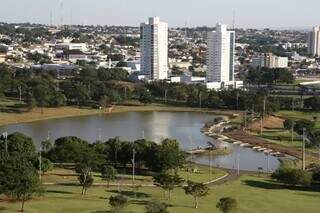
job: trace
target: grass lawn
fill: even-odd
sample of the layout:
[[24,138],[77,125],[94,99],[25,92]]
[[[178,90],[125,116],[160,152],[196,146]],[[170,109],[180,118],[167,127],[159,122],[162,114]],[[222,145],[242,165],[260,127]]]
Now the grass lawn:
[[[297,119],[297,120],[300,119],[313,120],[315,116],[316,117],[320,120],[320,112],[312,112],[294,111],[281,111],[277,113],[275,113],[279,116],[288,118]],[[320,121],[318,121],[317,120],[316,125],[320,125]]]
[[[197,172],[190,172],[183,170],[179,170],[179,174],[183,179],[198,182],[208,182],[217,178],[224,176],[226,172],[216,169],[212,169],[210,175],[210,168],[207,166],[198,165],[194,165],[193,168],[196,168]],[[78,184],[77,174],[72,170],[60,168],[55,168],[51,171],[42,176],[43,183],[49,183],[70,184]],[[145,184],[149,185],[153,183],[151,176],[139,175],[135,175],[135,184],[141,185]],[[132,174],[118,174],[118,181],[111,182],[111,184],[118,184],[119,182],[123,184],[132,184]],[[108,183],[101,179],[101,174],[97,173],[93,173],[94,177],[94,183]]]
[[262,135],[258,134],[256,135],[263,138],[273,143],[274,143],[288,147],[301,148],[302,144],[302,142],[299,135],[298,134],[294,132],[293,137],[293,141],[291,141],[291,131],[286,130],[284,129],[280,129],[282,130],[263,131],[263,133]]
[[[214,207],[220,198],[228,196],[236,198],[238,205],[238,213],[258,213],[256,212],[271,213],[279,212],[288,213],[299,213],[303,212],[310,213],[315,213],[319,212],[320,189],[312,189],[289,190],[280,185],[271,181],[267,178],[263,178],[244,176],[238,180],[222,185],[211,187],[208,196],[200,199],[199,206],[197,210],[193,208],[193,198],[184,194],[183,189],[178,189],[174,190],[171,201],[163,200],[163,190],[155,187],[145,187],[140,189],[135,199],[130,188],[123,188],[121,192],[129,198],[129,203],[126,208],[127,212],[144,212],[146,202],[153,199],[160,200],[165,202],[170,205],[169,212],[180,213],[194,212],[211,213],[220,212]],[[81,187],[73,186],[46,186],[46,192],[43,197],[27,202],[25,206],[26,212],[38,213],[49,212],[47,213],[70,212],[97,212],[103,213],[110,212],[110,207],[108,204],[108,198],[117,193],[117,188],[94,187],[90,188],[85,196],[80,195]],[[16,212],[20,207],[20,203],[0,201],[0,209],[4,212]]]
[[22,107],[25,107],[25,104],[22,100],[20,103],[20,101],[16,99],[12,99],[3,97],[0,97],[0,111],[1,111],[0,113],[7,112],[14,112],[14,110],[16,110]]

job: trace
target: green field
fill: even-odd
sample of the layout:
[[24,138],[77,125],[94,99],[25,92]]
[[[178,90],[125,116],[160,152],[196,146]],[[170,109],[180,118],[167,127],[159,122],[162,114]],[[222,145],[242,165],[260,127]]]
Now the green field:
[[[239,213],[258,213],[256,212],[271,213],[281,212],[284,213],[299,213],[303,212],[310,213],[315,213],[319,212],[320,189],[303,189],[289,190],[268,179],[255,177],[244,176],[240,179],[223,185],[215,186],[211,187],[209,195],[207,197],[200,199],[199,209],[193,209],[193,198],[185,195],[182,189],[174,190],[171,201],[163,200],[163,190],[153,187],[147,187],[141,188],[135,199],[130,188],[123,188],[122,193],[128,197],[130,201],[126,208],[127,212],[144,212],[145,203],[150,200],[155,199],[163,201],[170,205],[169,211],[176,213],[198,212],[205,213],[211,213],[220,212],[214,207],[220,197],[230,196],[237,199]],[[47,213],[62,212],[94,212],[99,213],[110,212],[110,208],[108,204],[108,197],[117,193],[117,188],[93,187],[88,190],[88,194],[84,196],[80,195],[80,187],[76,186],[63,186],[46,186],[46,192],[43,197],[27,202],[25,208],[27,212],[38,213],[49,212]],[[5,202],[0,202],[2,212],[16,212],[19,208],[21,203]]]
[[[205,183],[223,176],[227,173],[223,171],[218,169],[211,169],[207,166],[197,165],[191,165],[197,171],[193,172],[189,172],[183,169],[178,172],[181,177],[185,180],[190,180],[196,182],[201,182]],[[77,174],[72,170],[60,168],[56,168],[52,171],[48,172],[42,176],[43,183],[48,183],[69,184],[78,184]],[[132,174],[117,174],[117,180],[109,183],[117,185],[118,183],[124,184],[132,184]],[[153,183],[151,176],[142,175],[136,174],[135,177],[135,184],[142,185],[149,185]],[[107,184],[107,182],[101,179],[101,174],[97,173],[93,173],[94,179],[94,183],[99,184]]]
[[320,112],[312,112],[294,111],[281,111],[277,113],[278,116],[287,117],[285,118],[290,118],[298,120],[298,119],[315,120],[316,118],[315,126],[316,128],[320,128]]
[[301,138],[298,134],[294,132],[293,135],[293,142],[291,139],[291,131],[290,131],[283,129],[280,130],[276,129],[278,130],[273,130],[263,131],[263,134],[261,135],[259,134],[256,136],[261,137],[273,143],[274,143],[288,147],[299,148],[301,148],[302,144],[302,142]]

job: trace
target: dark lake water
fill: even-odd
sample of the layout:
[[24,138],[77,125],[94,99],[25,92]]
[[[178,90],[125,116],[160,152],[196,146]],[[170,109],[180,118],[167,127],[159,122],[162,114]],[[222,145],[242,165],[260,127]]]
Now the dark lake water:
[[[18,131],[23,133],[31,137],[38,143],[47,138],[48,132],[52,141],[60,137],[67,136],[76,136],[84,139],[93,142],[99,139],[106,140],[106,139],[118,136],[122,139],[130,141],[144,137],[151,140],[158,142],[166,138],[173,138],[179,140],[182,148],[186,150],[200,146],[206,146],[208,141],[217,143],[218,142],[200,132],[205,122],[209,121],[218,116],[210,113],[190,112],[128,112],[106,115],[99,115],[65,118],[10,125],[0,127],[0,133],[6,131],[10,133]],[[274,170],[279,166],[279,162],[278,158],[271,156],[268,157],[264,154],[250,149],[227,143],[222,144],[230,147],[234,150],[230,155],[214,157],[211,161],[211,165],[227,168],[237,168],[238,162],[241,170],[249,170],[253,171],[261,167],[266,171],[268,163],[270,169]],[[196,162],[209,165],[210,162],[208,157],[195,158]]]

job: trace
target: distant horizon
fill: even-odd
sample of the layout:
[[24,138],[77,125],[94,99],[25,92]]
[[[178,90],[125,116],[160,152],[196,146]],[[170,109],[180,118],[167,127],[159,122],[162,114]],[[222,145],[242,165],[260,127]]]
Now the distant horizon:
[[9,0],[2,0],[0,10],[0,22],[17,23],[32,23],[62,25],[76,25],[139,26],[140,23],[146,21],[148,17],[154,16],[158,16],[164,21],[168,23],[171,28],[181,27],[214,26],[217,21],[231,26],[235,23],[236,28],[250,29],[261,29],[265,28],[276,29],[310,29],[314,26],[320,25],[320,13],[317,12],[317,8],[320,8],[320,2],[312,0],[304,0],[305,7],[301,6],[301,0],[270,0],[267,2],[262,2],[254,0],[224,0],[223,2],[219,0],[200,0],[196,1],[180,0],[109,0],[107,1],[97,0]]
[[[265,29],[278,30],[288,30],[305,31],[309,31],[315,26],[308,26],[304,27],[300,26],[294,27],[237,27],[236,25],[235,29],[248,29],[261,30]],[[108,24],[102,25],[104,24],[84,24],[86,25],[80,24],[65,24],[62,26],[95,26],[93,27],[101,26],[105,26],[109,27],[113,26],[118,27],[134,27],[139,28],[139,25],[122,25]],[[0,23],[10,24],[12,25],[16,24],[18,25],[22,24],[41,25],[49,27],[51,26],[54,27],[59,27],[62,25],[51,25],[47,23],[26,22],[6,22],[0,21]],[[189,29],[196,28],[205,27],[210,28],[215,28],[215,25],[210,26],[204,25],[200,26],[200,25],[196,26],[186,26],[187,29],[188,27]],[[185,27],[185,26],[169,26],[170,29],[185,28]],[[228,25],[227,24],[229,30],[233,26]]]

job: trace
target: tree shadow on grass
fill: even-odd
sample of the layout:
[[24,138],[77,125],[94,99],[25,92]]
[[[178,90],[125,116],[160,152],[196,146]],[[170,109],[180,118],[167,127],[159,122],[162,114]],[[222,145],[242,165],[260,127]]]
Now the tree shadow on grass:
[[280,183],[274,182],[270,182],[251,180],[243,180],[242,182],[246,185],[257,188],[268,189],[280,190],[283,189],[299,191],[318,192],[320,192],[320,187],[319,185],[303,186],[293,186],[285,185]]
[[66,194],[75,194],[72,192],[57,190],[48,190],[45,192],[50,193]]
[[151,195],[141,192],[126,191],[122,191],[119,193],[119,191],[117,190],[108,190],[108,192],[114,193],[118,193],[124,195],[125,196],[127,196],[131,198],[149,198],[150,196]]
[[320,194],[311,194],[300,192],[298,193],[296,193],[296,194],[304,196],[308,196],[313,198],[317,198],[315,197],[320,198]]
[[140,205],[144,205],[143,206],[148,204],[148,201],[144,200],[132,200],[131,199],[130,204]]
[[78,175],[74,174],[67,174],[55,173],[51,173],[51,175],[53,175],[61,177],[78,177]]

